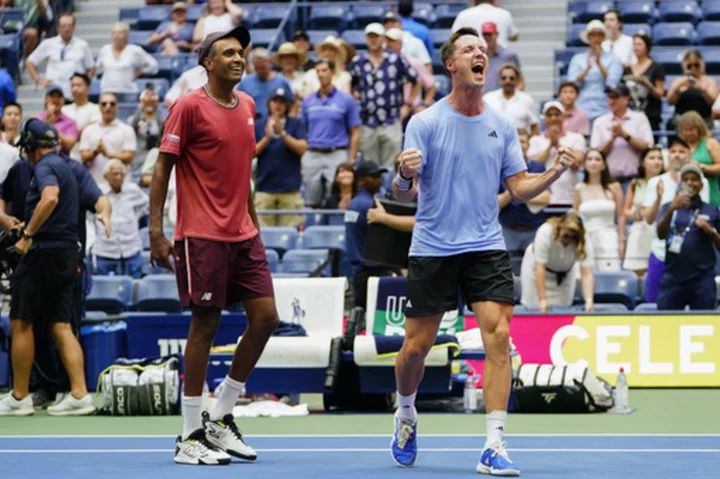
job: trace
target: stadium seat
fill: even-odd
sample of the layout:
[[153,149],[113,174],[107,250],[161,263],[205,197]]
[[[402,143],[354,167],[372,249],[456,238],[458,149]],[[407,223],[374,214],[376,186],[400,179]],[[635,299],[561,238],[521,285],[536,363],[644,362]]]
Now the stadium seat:
[[634,311],[638,312],[647,311],[657,311],[657,304],[655,303],[640,303],[642,304],[638,304],[635,308]]
[[94,78],[96,79],[93,79],[90,86],[89,99],[91,102],[96,103],[99,101],[100,91],[100,81],[98,78]]
[[451,33],[450,29],[434,29],[430,31],[430,39],[432,43],[435,48],[440,48],[444,42],[448,39]]
[[690,22],[694,23],[700,20],[701,15],[701,11],[696,0],[673,0],[671,1],[664,1],[659,3],[658,13],[659,21],[664,22]]
[[440,51],[436,49],[433,54],[431,58],[433,70],[433,75],[444,75],[445,73],[440,53]]
[[308,29],[329,29],[343,31],[348,28],[348,11],[346,7],[342,6],[313,6],[310,13],[308,25]]
[[434,74],[435,81],[437,86],[436,99],[439,99],[445,96],[450,92],[451,88],[451,84],[450,80],[448,76],[444,74]]
[[683,46],[692,45],[695,41],[695,30],[692,24],[687,22],[679,22],[677,23],[662,23],[656,24],[653,28],[653,42],[655,45],[678,46]]
[[136,80],[138,91],[142,91],[146,88],[148,84],[152,84],[154,89],[158,93],[161,103],[164,99],[164,97],[170,87],[169,80],[164,78],[140,78]]
[[284,35],[278,33],[277,28],[271,28],[267,29],[253,29],[251,32],[252,43],[254,47],[259,47],[268,48],[272,45],[276,47],[280,45],[284,39]]
[[654,20],[656,11],[655,8],[655,2],[650,0],[639,1],[637,0],[630,0],[626,1],[620,1],[617,5],[618,10],[622,13],[625,23],[649,23]]
[[706,64],[706,72],[711,75],[716,75],[720,74],[720,49],[714,47],[710,48],[705,47],[700,49]]
[[260,232],[262,241],[266,248],[270,248],[275,250],[282,256],[289,250],[295,249],[297,247],[298,235],[297,229],[290,227],[262,227]]
[[336,249],[345,251],[346,247],[345,232],[345,226],[325,226],[317,225],[306,228],[303,233],[303,248],[308,249]]
[[[593,308],[594,312],[620,313],[629,311],[628,307],[624,304],[620,303],[596,303]],[[584,311],[584,305],[575,305],[573,308],[575,311],[580,312]]]
[[141,252],[142,262],[142,275],[144,276],[152,274],[153,267],[150,263],[151,255],[150,251],[145,250]]
[[169,56],[165,55],[155,54],[153,56],[158,63],[158,73],[154,76],[157,78],[165,78],[168,82],[172,82],[175,78],[175,60],[173,56]]
[[138,108],[137,102],[124,102],[118,104],[118,110],[117,117],[120,121],[125,123],[129,123],[129,118],[135,113]]
[[[309,30],[306,32],[309,38],[309,44],[314,45],[321,43],[327,36],[339,37],[339,33],[334,30]],[[364,45],[364,35],[363,37],[363,47]]]
[[107,313],[103,311],[86,311],[84,315],[83,322],[89,321],[92,322],[96,321],[103,320],[108,317]]
[[633,272],[627,271],[594,271],[595,279],[595,288],[594,293],[595,303],[622,303],[629,309],[634,309],[637,293],[637,277]]
[[570,62],[575,54],[583,52],[588,49],[585,47],[575,47],[561,50],[555,50],[554,55],[554,60],[555,66],[558,71],[559,75],[566,75]]
[[651,54],[654,61],[664,66],[665,72],[667,74],[683,74],[682,64],[682,60],[685,49],[683,48],[667,47],[659,47],[652,50],[652,54]]
[[697,40],[700,45],[711,45],[715,46],[720,45],[720,21],[704,21],[697,25]]
[[186,21],[190,23],[196,23],[203,15],[207,8],[205,4],[198,4],[196,5],[187,5],[186,16]]
[[586,24],[590,21],[596,19],[603,20],[605,13],[614,8],[614,1],[610,0],[603,0],[599,1],[589,1],[583,4],[584,8],[579,9],[573,20],[574,23],[579,23]]
[[573,24],[568,27],[566,43],[568,47],[576,47],[587,46],[582,40],[580,36],[581,32],[586,29],[586,24]]
[[[282,268],[282,273],[301,273],[308,274],[316,270],[322,263],[328,259],[329,251],[317,249],[312,250],[308,249],[296,249],[287,252],[283,257]],[[329,276],[330,272],[330,264],[322,272],[322,276]]]
[[95,311],[103,311],[108,314],[118,314],[126,310],[132,304],[133,280],[130,276],[93,276],[91,290],[85,301],[85,306],[86,310]]
[[429,27],[435,21],[435,17],[432,4],[426,3],[415,3],[413,10],[412,18],[419,23],[421,23]]
[[435,19],[433,26],[434,29],[450,29],[459,13],[466,8],[466,5],[460,4],[446,5],[448,4],[441,4],[436,7],[434,11]]
[[362,48],[366,48],[365,35],[363,30],[347,30],[342,33],[341,38],[347,43],[358,49]]
[[271,273],[275,273],[279,272],[280,260],[279,255],[276,250],[270,249],[266,249],[265,251],[269,265]]
[[624,24],[623,27],[622,33],[631,37],[635,35],[642,34],[646,35],[652,38],[652,27],[645,23],[634,23],[632,24]]
[[139,8],[121,8],[119,11],[119,21],[127,23],[131,25],[137,21],[139,14]]
[[4,66],[8,73],[15,81],[19,80],[20,73],[19,66],[20,59],[22,54],[20,48],[20,40],[21,36],[17,34],[7,34],[5,35],[0,35],[0,64]]
[[[288,13],[289,9],[285,6],[269,6],[263,5],[262,7],[255,10],[252,20],[253,28],[258,29],[275,29],[279,26],[283,19]],[[295,23],[295,8],[290,13],[290,17],[286,23],[286,27],[293,31]],[[251,36],[254,37],[255,32],[251,31]]]
[[720,0],[703,0],[701,7],[701,12],[702,20],[707,21],[720,21]]
[[152,45],[149,43],[149,39],[153,32],[154,31],[133,31],[135,30],[129,32],[129,43],[137,45],[141,47],[146,51],[152,54],[157,52],[158,45]]
[[179,313],[181,309],[175,276],[171,274],[163,274],[147,276],[140,280],[138,291],[136,306],[136,311],[166,312],[171,313]]
[[387,6],[362,4],[360,5],[353,5],[349,18],[352,23],[353,28],[363,30],[367,24],[375,22],[383,23],[383,17],[388,10]]
[[139,9],[136,24],[136,28],[143,31],[148,30],[155,30],[158,25],[170,18],[170,6],[165,6],[156,5],[152,6],[147,6]]

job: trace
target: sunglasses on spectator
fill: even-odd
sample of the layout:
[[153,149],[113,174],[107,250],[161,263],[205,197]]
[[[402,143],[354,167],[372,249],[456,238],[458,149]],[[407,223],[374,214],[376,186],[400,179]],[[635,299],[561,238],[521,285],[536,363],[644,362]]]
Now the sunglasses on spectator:
[[503,81],[514,81],[518,78],[515,76],[502,76],[501,79]]
[[117,103],[112,101],[108,102],[101,102],[100,105],[104,107],[107,106],[112,106],[110,107],[116,106]]
[[689,69],[691,69],[700,68],[700,64],[698,63],[688,63],[686,67]]

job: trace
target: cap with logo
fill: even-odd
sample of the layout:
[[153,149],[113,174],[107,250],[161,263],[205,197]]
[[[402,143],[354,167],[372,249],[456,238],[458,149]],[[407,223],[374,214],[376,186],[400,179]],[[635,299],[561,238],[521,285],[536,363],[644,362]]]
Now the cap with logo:
[[384,173],[388,172],[388,168],[380,167],[374,162],[370,161],[361,161],[355,168],[355,174],[358,178],[372,176],[379,176]]
[[63,94],[64,92],[63,88],[60,84],[53,83],[48,86],[45,91],[45,95],[50,95],[57,92],[58,93]]
[[278,98],[282,98],[288,102],[292,102],[292,96],[290,90],[284,87],[277,87],[272,93],[270,97],[270,99]]
[[385,37],[391,39],[389,40],[398,41],[402,40],[403,35],[402,30],[401,30],[397,28],[392,28],[385,31]]
[[59,143],[59,133],[53,126],[41,120],[35,118],[31,118],[22,125],[20,131],[20,138],[18,147],[25,149],[33,150],[39,148],[53,148]]
[[364,32],[367,35],[371,34],[375,34],[381,36],[385,35],[385,30],[382,24],[375,22],[367,25],[364,31]]
[[481,25],[481,33],[486,34],[496,34],[498,33],[497,26],[494,22],[487,22]]
[[400,17],[394,12],[393,11],[389,11],[385,14],[384,19],[384,21],[401,21]]
[[243,49],[247,48],[251,41],[250,33],[246,27],[240,25],[227,32],[218,32],[209,34],[203,41],[198,50],[198,64],[203,66],[203,61],[209,54],[212,46],[216,41],[227,38],[236,38],[240,43]]
[[564,107],[563,106],[561,102],[556,100],[552,100],[547,102],[543,105],[542,114],[545,115],[551,109],[556,109],[560,111],[560,113],[565,113]]

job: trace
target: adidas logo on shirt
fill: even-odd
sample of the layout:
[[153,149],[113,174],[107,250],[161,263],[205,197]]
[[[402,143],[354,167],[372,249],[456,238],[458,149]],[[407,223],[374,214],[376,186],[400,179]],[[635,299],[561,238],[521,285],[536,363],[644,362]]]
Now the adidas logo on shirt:
[[493,130],[488,136],[492,138],[498,138],[498,136],[495,130]]

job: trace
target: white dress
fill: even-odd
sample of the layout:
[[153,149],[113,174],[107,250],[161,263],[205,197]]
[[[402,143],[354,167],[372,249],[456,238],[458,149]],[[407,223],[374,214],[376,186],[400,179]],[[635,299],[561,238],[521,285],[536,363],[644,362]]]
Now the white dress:
[[[630,227],[628,233],[625,257],[623,265],[623,269],[633,271],[647,269],[652,241],[654,237],[653,232],[654,225],[650,225],[644,220],[634,221]],[[634,212],[642,209],[643,204],[647,187],[647,181],[638,181],[635,188],[632,208]]]
[[[576,255],[576,246],[572,244],[566,247],[554,239],[554,233],[552,224],[546,222],[538,229],[533,243],[526,249],[521,266],[521,304],[530,307],[536,307],[538,303],[535,274],[535,263],[546,265],[546,298],[549,306],[570,306],[573,302],[579,270],[578,264],[584,267],[594,267],[593,247],[586,233],[585,244],[586,257],[578,262]],[[566,278],[558,285],[557,276],[554,272],[567,272]]]
[[600,271],[617,271],[621,269],[621,264],[618,251],[619,239],[615,223],[616,205],[615,200],[605,199],[582,200],[578,211],[581,216],[587,233],[592,243],[595,257],[594,269]]

